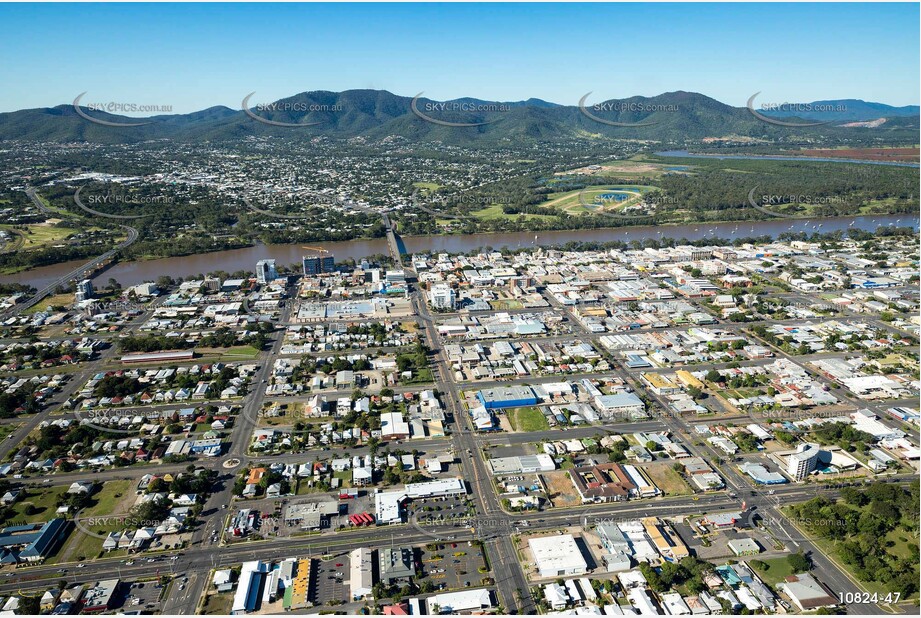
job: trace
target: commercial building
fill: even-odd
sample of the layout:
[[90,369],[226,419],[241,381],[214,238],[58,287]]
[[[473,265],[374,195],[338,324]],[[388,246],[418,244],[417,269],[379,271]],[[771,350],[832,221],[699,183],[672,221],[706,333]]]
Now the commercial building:
[[539,454],[537,455],[529,455],[505,457],[491,458],[488,463],[494,475],[509,474],[520,474],[552,471],[556,469],[556,465],[552,457],[546,454]]
[[811,611],[826,607],[833,607],[838,604],[838,599],[822,584],[809,573],[787,576],[784,581],[778,584],[777,589],[786,595],[800,611]]
[[816,469],[821,450],[817,444],[811,443],[799,444],[796,451],[788,456],[787,474],[796,481],[802,481],[810,473]]
[[649,539],[663,558],[670,562],[679,562],[680,560],[689,556],[689,552],[687,548],[677,535],[666,528],[666,524],[654,517],[641,519],[641,521]]
[[338,502],[331,500],[326,500],[319,502],[313,502],[287,505],[284,512],[284,520],[286,525],[291,526],[297,526],[309,530],[323,528],[323,519],[339,513],[339,506]]
[[85,279],[76,284],[75,299],[76,302],[81,302],[92,298],[94,293],[94,288],[90,279]]
[[390,412],[381,414],[380,420],[381,438],[385,440],[402,440],[410,437],[410,426],[403,418],[402,413],[398,412]]
[[598,464],[571,469],[570,477],[583,504],[627,500],[636,488],[630,477],[620,464],[614,463]]
[[373,553],[371,549],[365,548],[359,548],[352,551],[349,556],[350,578],[350,593],[353,600],[360,600],[371,596],[373,585]]
[[750,538],[741,538],[737,539],[733,539],[728,542],[728,547],[734,552],[736,556],[755,555],[759,554],[762,551],[760,545],[754,540]]
[[273,258],[257,261],[256,270],[257,281],[261,284],[265,284],[278,278],[278,273],[276,267],[276,262]]
[[603,549],[602,561],[609,572],[616,572],[630,570],[633,552],[630,541],[624,532],[616,524],[603,523],[596,526],[595,531],[599,538]]
[[456,308],[456,294],[454,289],[447,285],[443,284],[439,284],[432,287],[429,293],[429,300],[433,309],[452,311]]
[[0,564],[16,564],[22,562],[39,562],[51,554],[54,550],[67,536],[71,525],[68,520],[61,518],[56,518],[42,524],[29,524],[4,527],[0,532]]
[[378,524],[385,524],[398,523],[402,521],[402,507],[404,502],[408,500],[433,497],[464,495],[468,492],[465,483],[461,478],[448,478],[425,482],[408,484],[401,490],[383,492],[379,491],[374,494],[376,519]]
[[120,579],[111,579],[97,582],[94,586],[86,591],[83,598],[83,613],[88,613],[103,612],[111,609],[113,598],[120,583]]
[[308,276],[332,273],[336,272],[334,256],[330,254],[321,255],[314,254],[310,255],[302,256],[302,263],[303,275]]
[[557,535],[544,537],[530,538],[528,543],[541,577],[547,578],[571,575],[579,575],[587,572],[587,564],[578,545],[572,535]]
[[480,403],[488,410],[494,409],[535,405],[538,401],[532,389],[526,386],[501,386],[490,389],[485,389],[478,392],[476,396]]
[[235,593],[230,613],[235,615],[254,612],[259,609],[263,589],[270,565],[259,561],[249,561],[243,563],[239,577],[237,589]]
[[494,604],[492,591],[485,589],[474,589],[440,594],[429,597],[425,600],[429,611],[422,613],[434,614],[436,605],[439,613],[449,613],[454,614],[463,612],[476,613],[492,608]]
[[602,418],[633,418],[645,416],[645,405],[641,399],[633,393],[620,393],[616,394],[595,396],[594,403]]
[[121,362],[126,364],[133,363],[148,363],[179,362],[190,361],[194,359],[194,352],[191,350],[171,350],[167,351],[144,353],[132,353],[121,357]]
[[770,485],[787,483],[787,479],[782,475],[776,472],[770,472],[763,465],[748,462],[741,465],[740,470],[744,473],[749,475],[756,483]]
[[413,552],[411,548],[399,547],[397,548],[382,548],[378,550],[378,566],[379,582],[388,585],[403,585],[409,583],[415,574]]

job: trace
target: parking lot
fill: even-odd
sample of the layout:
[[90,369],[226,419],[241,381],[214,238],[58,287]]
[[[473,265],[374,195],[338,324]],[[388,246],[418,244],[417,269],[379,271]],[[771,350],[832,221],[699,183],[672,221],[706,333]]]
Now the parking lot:
[[[124,613],[137,612],[152,613],[160,610],[160,595],[162,590],[157,581],[126,583],[119,589],[119,598],[114,605]],[[173,584],[173,586],[180,586],[181,579]]]
[[318,559],[313,560],[316,571],[316,579],[309,596],[316,606],[327,605],[328,601],[345,602],[351,601],[350,596],[348,577],[349,569],[349,557],[348,552],[331,556],[328,560]]
[[439,590],[453,590],[471,587],[479,586],[484,578],[490,577],[489,572],[480,572],[487,569],[487,561],[483,554],[483,548],[473,543],[464,542],[460,543],[446,543],[434,545],[429,545],[421,549],[421,560],[425,577],[418,581],[420,585],[427,581],[431,581]]
[[447,496],[414,500],[409,507],[410,519],[414,514],[416,522],[423,523],[435,523],[448,522],[454,520],[462,520],[475,514],[472,503],[467,496]]

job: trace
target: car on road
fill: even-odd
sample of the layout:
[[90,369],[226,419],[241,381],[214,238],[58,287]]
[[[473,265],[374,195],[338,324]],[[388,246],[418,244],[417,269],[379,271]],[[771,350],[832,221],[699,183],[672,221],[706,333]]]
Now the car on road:
[[86,565],[83,563],[79,563],[76,568],[84,568]]
[[335,567],[340,567],[344,566],[343,563],[336,563]]

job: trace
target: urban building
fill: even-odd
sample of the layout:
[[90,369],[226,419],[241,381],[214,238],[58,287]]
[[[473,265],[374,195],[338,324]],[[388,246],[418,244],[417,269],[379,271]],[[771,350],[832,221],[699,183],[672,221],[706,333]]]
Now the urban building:
[[429,300],[433,309],[440,310],[453,311],[456,307],[456,294],[454,289],[447,285],[442,284],[433,286],[429,293]]
[[90,279],[85,279],[76,284],[75,301],[77,302],[81,302],[92,298],[94,293],[94,288]]
[[258,283],[263,284],[273,281],[278,278],[278,273],[276,267],[276,261],[273,259],[265,259],[257,262],[256,269],[256,274]]
[[301,257],[302,261],[303,275],[308,276],[333,273],[336,272],[335,260],[333,254],[325,254],[323,255],[314,254]]
[[579,575],[587,572],[587,564],[577,543],[571,534],[532,538],[527,540],[541,577],[547,578],[571,575]]
[[815,470],[818,462],[821,451],[818,445],[811,443],[799,445],[794,453],[791,454],[788,459],[787,474],[796,481],[800,481],[806,478],[811,472]]

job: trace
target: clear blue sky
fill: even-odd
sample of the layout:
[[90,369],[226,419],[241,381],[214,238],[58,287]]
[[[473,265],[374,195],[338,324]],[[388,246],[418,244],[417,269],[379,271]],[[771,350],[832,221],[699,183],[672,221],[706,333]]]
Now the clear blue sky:
[[510,101],[533,97],[574,105],[585,92],[594,91],[591,101],[680,90],[698,91],[738,107],[755,91],[763,91],[758,102],[805,102],[822,99],[857,98],[897,105],[919,103],[919,4],[861,4],[469,4],[443,5],[421,4],[187,4],[183,5],[97,4],[0,5],[0,112],[70,103],[78,93],[89,91],[84,101],[118,101],[172,106],[180,114],[220,104],[239,110],[243,96],[256,90],[253,102],[264,102],[309,90],[384,89],[410,97],[421,91],[438,101],[464,96]]

